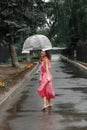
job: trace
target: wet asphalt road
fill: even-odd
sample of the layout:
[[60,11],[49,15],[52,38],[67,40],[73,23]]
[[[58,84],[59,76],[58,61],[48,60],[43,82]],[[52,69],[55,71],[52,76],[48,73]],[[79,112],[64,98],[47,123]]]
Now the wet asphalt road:
[[87,78],[76,68],[75,68],[70,64],[66,62],[63,62],[57,58],[56,60],[56,58],[52,60],[51,64],[51,70],[53,77],[53,83],[56,95],[56,97],[53,101],[53,107],[48,109],[44,112],[41,111],[42,105],[41,100],[37,92],[37,84],[39,76],[39,69],[38,69],[33,78],[28,84],[22,94],[21,98],[8,110],[7,111],[7,115],[6,117],[0,125],[0,130],[87,130]]

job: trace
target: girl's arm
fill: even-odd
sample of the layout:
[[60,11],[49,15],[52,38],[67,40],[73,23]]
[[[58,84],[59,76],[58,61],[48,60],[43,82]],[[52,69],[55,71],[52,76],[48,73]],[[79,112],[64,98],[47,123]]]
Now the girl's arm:
[[47,78],[48,81],[50,81],[50,73],[48,60],[47,61],[47,58],[45,62],[46,66]]
[[42,60],[42,58],[39,59],[39,64],[41,64]]

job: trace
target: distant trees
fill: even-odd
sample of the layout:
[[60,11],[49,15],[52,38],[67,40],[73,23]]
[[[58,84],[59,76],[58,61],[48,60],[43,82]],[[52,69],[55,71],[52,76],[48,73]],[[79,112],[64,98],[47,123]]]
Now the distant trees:
[[52,40],[54,43],[54,45],[60,45],[60,46],[65,44],[65,46],[68,42],[68,46],[72,46],[75,47],[75,45],[79,38],[80,39],[86,41],[87,39],[87,4],[86,0],[82,1],[82,0],[77,1],[79,0],[50,0],[50,1],[47,5],[48,9],[47,7],[47,17],[49,20],[49,37],[53,39]]

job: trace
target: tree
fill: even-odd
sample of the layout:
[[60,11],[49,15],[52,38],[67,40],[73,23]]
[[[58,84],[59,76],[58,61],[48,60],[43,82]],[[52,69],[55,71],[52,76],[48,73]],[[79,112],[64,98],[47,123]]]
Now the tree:
[[[42,0],[30,1],[32,0],[10,0],[12,1],[6,0],[2,0],[4,1],[0,1],[0,42],[1,40],[0,45],[2,42],[6,44],[7,42],[10,50],[10,51],[12,62],[12,66],[18,66],[19,64],[18,65],[17,55],[15,50],[16,50],[14,45],[19,39],[20,41],[20,38],[24,39],[28,36],[36,33],[36,30],[38,26],[42,26],[42,24],[43,24],[45,20],[44,19],[43,13],[39,13],[39,12],[41,9],[42,4],[44,4],[40,1]],[[35,8],[34,6],[34,2],[36,2],[37,6]]]
[[[66,44],[64,45],[68,45],[71,44],[71,46],[75,47],[75,45],[80,37],[81,41],[82,40],[86,41],[87,39],[87,12],[86,8],[87,10],[86,4],[87,6],[86,0],[85,1],[79,0],[80,1],[76,0],[49,0],[51,1],[47,3],[47,19],[49,19],[49,37],[54,41],[54,45],[56,45],[56,46],[60,44],[60,45],[64,43]],[[68,43],[70,44],[67,44]]]

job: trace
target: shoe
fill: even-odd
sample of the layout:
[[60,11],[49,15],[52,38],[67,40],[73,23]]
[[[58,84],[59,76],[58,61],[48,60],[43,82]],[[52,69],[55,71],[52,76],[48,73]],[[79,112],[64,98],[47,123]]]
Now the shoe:
[[45,111],[47,107],[48,106],[44,107],[43,106],[42,111]]
[[47,107],[52,107],[53,105],[52,103],[51,105],[47,105]]

